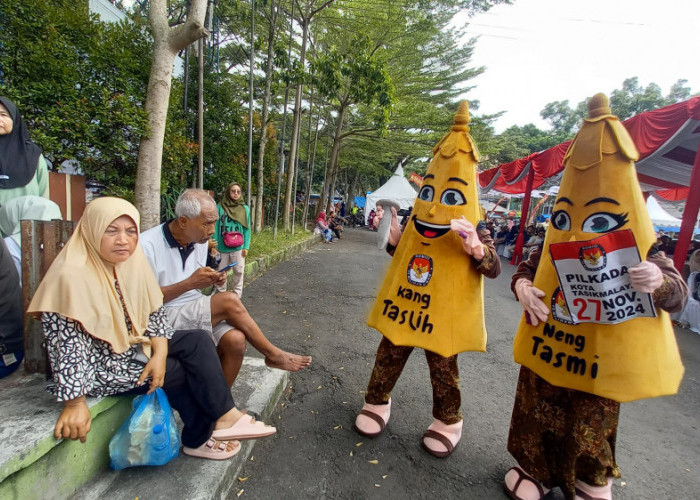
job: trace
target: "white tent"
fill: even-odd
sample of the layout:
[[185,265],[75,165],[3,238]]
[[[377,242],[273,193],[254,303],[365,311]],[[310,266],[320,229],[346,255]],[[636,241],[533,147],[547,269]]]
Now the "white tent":
[[659,204],[653,196],[648,196],[646,204],[648,213],[652,222],[655,226],[671,226],[680,227],[682,221],[666,212]]
[[401,209],[406,209],[413,206],[417,193],[404,176],[403,166],[399,166],[394,173],[394,174],[388,181],[375,191],[367,195],[365,209],[365,221],[366,223],[371,210],[376,209],[376,202],[382,199],[389,199],[398,203]]

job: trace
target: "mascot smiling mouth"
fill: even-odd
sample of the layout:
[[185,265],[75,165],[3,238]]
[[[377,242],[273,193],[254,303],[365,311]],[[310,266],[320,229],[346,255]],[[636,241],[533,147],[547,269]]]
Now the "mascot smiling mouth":
[[415,227],[418,233],[422,236],[426,238],[436,238],[441,236],[447,233],[450,229],[450,225],[443,225],[431,224],[418,220],[415,214],[412,219]]

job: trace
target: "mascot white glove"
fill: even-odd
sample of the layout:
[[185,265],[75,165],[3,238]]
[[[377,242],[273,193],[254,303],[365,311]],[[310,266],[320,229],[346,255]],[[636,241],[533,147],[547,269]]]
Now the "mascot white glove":
[[451,230],[459,234],[462,239],[462,244],[465,252],[473,257],[479,262],[483,259],[485,254],[484,247],[480,240],[475,226],[462,215],[459,219],[452,219],[450,224]]
[[537,326],[541,322],[545,322],[549,315],[550,311],[541,299],[546,295],[543,291],[533,286],[531,281],[525,278],[521,278],[516,281],[515,290],[516,294],[526,314],[526,321],[533,326]]
[[644,261],[628,269],[630,276],[632,287],[637,291],[641,293],[652,293],[663,284],[664,277],[660,268],[656,265],[648,261]]
[[[402,234],[398,221],[398,216],[395,208],[391,206],[390,210],[392,219],[389,234],[388,243],[395,247],[397,246]],[[381,221],[385,215],[385,211],[381,205],[376,205],[376,213],[373,222],[375,228],[378,228]]]

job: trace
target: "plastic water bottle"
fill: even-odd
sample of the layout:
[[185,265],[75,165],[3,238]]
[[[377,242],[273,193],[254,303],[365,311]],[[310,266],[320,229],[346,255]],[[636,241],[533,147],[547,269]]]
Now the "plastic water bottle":
[[156,423],[154,422],[151,433],[150,440],[150,456],[148,462],[152,465],[164,465],[169,459],[169,437],[167,434],[166,429],[162,422],[162,418],[158,418]]

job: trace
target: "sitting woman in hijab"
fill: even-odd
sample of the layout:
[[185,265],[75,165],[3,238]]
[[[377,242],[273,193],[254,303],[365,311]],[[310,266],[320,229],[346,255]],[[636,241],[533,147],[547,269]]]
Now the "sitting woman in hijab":
[[0,239],[0,375],[0,379],[12,373],[19,367],[24,355],[23,334],[23,309],[21,288],[19,284],[19,276],[5,242]]
[[0,207],[0,234],[4,239],[10,254],[12,256],[20,278],[20,288],[21,286],[21,221],[26,220],[49,221],[62,219],[61,211],[57,204],[48,199],[37,196],[30,195],[17,198],[8,201]]
[[328,226],[326,222],[326,215],[324,211],[320,212],[315,225],[314,230],[314,234],[320,234],[324,239],[326,243],[332,243],[333,236],[333,232]]
[[53,385],[48,388],[64,406],[54,429],[54,437],[85,440],[92,420],[84,397],[147,393],[161,386],[184,423],[182,434],[183,452],[188,455],[216,460],[227,459],[240,451],[239,439],[251,439],[275,434],[276,429],[260,422],[236,409],[213,344],[205,333],[195,330],[173,330],[166,321],[162,307],[163,296],[139,243],[139,213],[132,204],[117,198],[98,198],[88,205],[72,236],[49,268],[29,307],[29,312],[40,313],[53,374]]
[[0,205],[4,205],[8,201],[14,198],[27,195],[47,196],[48,190],[48,168],[40,148],[31,140],[27,129],[15,104],[5,97],[0,96]]

